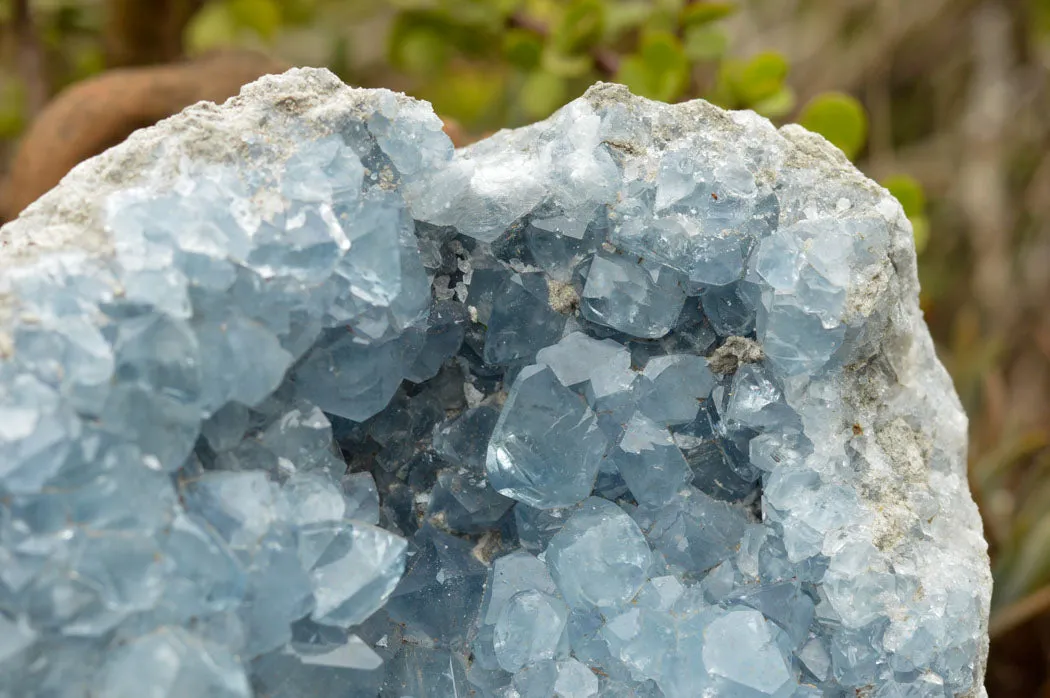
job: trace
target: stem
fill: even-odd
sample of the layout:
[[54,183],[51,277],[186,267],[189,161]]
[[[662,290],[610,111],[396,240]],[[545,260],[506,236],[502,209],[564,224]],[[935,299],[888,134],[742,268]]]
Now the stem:
[[989,637],[994,640],[1021,626],[1038,616],[1050,610],[1050,586],[1046,586],[993,614],[989,626]]
[[43,52],[36,35],[28,0],[15,0],[14,7],[13,28],[17,42],[17,57],[18,71],[26,89],[28,114],[32,118],[41,110],[48,100],[49,93],[48,84],[44,70]]

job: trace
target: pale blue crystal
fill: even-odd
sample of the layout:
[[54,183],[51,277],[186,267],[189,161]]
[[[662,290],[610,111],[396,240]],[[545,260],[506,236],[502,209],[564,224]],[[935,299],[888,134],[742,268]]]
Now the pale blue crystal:
[[739,592],[729,595],[732,601],[759,610],[769,620],[777,624],[787,635],[794,647],[800,646],[807,635],[814,616],[814,602],[801,588],[799,583],[789,581],[743,589]]
[[737,695],[747,695],[740,689],[749,689],[755,694],[763,696],[789,695],[794,682],[787,662],[776,642],[774,631],[759,612],[748,610],[733,610],[710,623],[704,630],[704,638],[702,660],[709,673],[724,680],[728,691],[735,691]]
[[462,646],[476,620],[483,598],[487,569],[473,554],[473,543],[440,531],[428,524],[418,530],[409,543],[405,573],[386,606],[386,610],[394,620],[410,625],[414,633],[445,646]]
[[630,384],[624,385],[624,376],[634,377],[630,374],[631,356],[624,346],[613,340],[596,340],[577,330],[569,334],[556,343],[541,349],[536,356],[536,364],[549,366],[563,386],[572,387],[591,380],[590,390],[597,396],[603,396],[626,389]]
[[565,323],[565,317],[550,307],[548,283],[542,273],[514,274],[508,278],[494,296],[492,311],[488,323],[484,353],[484,360],[491,364],[505,364],[528,361],[533,358],[538,350],[556,341]]
[[574,659],[557,662],[557,678],[554,685],[554,694],[556,698],[590,698],[599,695],[598,686],[598,677],[587,666]]
[[708,399],[715,384],[715,378],[702,357],[681,354],[657,357],[649,361],[642,374],[652,383],[652,388],[641,401],[640,408],[651,420],[663,425],[681,424],[692,421],[696,416],[702,402]]
[[28,624],[25,618],[9,618],[6,613],[0,613],[0,663],[17,657],[22,651],[31,646],[36,638],[36,634]]
[[556,588],[544,562],[524,551],[518,551],[499,558],[493,562],[489,580],[486,585],[485,597],[482,608],[482,620],[485,624],[492,625],[496,623],[499,614],[510,598],[519,592],[530,590],[535,590],[550,595],[556,594]]
[[494,648],[498,662],[505,671],[514,672],[529,664],[546,659],[554,658],[561,643],[569,611],[564,602],[549,594],[533,590],[525,590],[517,593],[510,597],[499,611],[494,627]]
[[582,399],[559,382],[554,372],[543,366],[530,366],[520,373],[510,391],[488,446],[486,468],[490,484],[503,495],[540,508],[565,507],[581,501],[590,494],[600,462],[605,455],[606,439],[598,427],[594,414]]
[[590,267],[581,300],[582,315],[590,320],[633,336],[645,338],[658,338],[670,331],[684,304],[686,296],[681,275],[668,267],[652,264],[629,254],[603,254],[595,255]]
[[442,649],[405,644],[386,669],[386,679],[379,693],[380,698],[448,698],[449,696],[468,695],[468,685],[462,660],[457,653]]
[[144,694],[161,698],[175,698],[181,696],[213,696],[217,698],[248,698],[253,695],[243,669],[238,659],[223,648],[207,645],[182,628],[160,628],[152,633],[133,640],[113,654],[102,669],[97,690],[103,695],[119,698],[141,698]]
[[568,603],[574,607],[616,607],[630,600],[645,581],[651,560],[649,547],[641,531],[629,515],[613,503],[597,498],[588,498],[551,540],[546,551],[546,561],[553,580]]
[[381,529],[366,524],[317,524],[303,531],[312,540],[328,542],[311,566],[310,578],[316,603],[311,618],[321,623],[346,627],[360,623],[381,607],[394,590],[405,568],[406,542],[401,538]]
[[645,528],[647,537],[652,543],[655,549],[663,554],[667,561],[687,572],[702,573],[730,557],[735,551],[744,533],[748,518],[744,511],[733,506],[716,500],[698,490],[687,490],[661,508],[652,509],[652,521]]
[[293,377],[299,395],[328,412],[356,421],[363,421],[379,412],[387,405],[399,386],[405,373],[412,365],[422,346],[423,337],[408,335],[376,344],[361,344],[353,335],[344,331],[327,334],[299,366]]
[[567,508],[543,509],[519,503],[514,508],[516,527],[521,546],[526,550],[535,554],[542,552],[553,537],[562,527],[575,509]]
[[631,493],[639,503],[658,505],[673,498],[676,493],[692,479],[693,473],[668,430],[660,426],[640,412],[636,412],[625,426],[624,433],[611,456]]
[[731,285],[706,289],[701,296],[702,307],[714,330],[721,336],[749,336],[755,331],[756,313],[760,301],[761,288],[756,284],[742,281]]

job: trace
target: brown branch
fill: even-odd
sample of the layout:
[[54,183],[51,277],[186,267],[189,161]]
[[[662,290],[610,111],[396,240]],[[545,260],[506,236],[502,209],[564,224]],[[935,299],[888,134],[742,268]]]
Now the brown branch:
[[109,0],[106,4],[106,20],[104,38],[107,65],[111,67],[136,66],[170,62],[183,56],[182,38],[185,28],[194,15],[204,4],[206,0]]
[[44,67],[43,51],[36,33],[28,0],[15,0],[12,25],[17,41],[17,59],[18,71],[26,90],[28,116],[35,116],[47,102],[49,89]]
[[1019,627],[1038,616],[1050,610],[1050,585],[1040,589],[999,611],[993,613],[989,626],[989,637],[994,640]]

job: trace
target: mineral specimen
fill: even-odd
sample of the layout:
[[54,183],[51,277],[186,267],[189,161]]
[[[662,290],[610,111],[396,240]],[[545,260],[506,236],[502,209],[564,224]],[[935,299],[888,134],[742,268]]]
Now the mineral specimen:
[[454,152],[428,105],[388,92],[349,89],[324,70],[298,70],[256,82],[224,106],[200,104],[84,164],[0,233],[0,697],[317,697],[678,698],[982,696],[990,580],[980,524],[964,478],[965,419],[920,317],[911,232],[899,206],[818,136],[698,102],[671,106],[636,98],[620,86],[598,85],[545,121]]

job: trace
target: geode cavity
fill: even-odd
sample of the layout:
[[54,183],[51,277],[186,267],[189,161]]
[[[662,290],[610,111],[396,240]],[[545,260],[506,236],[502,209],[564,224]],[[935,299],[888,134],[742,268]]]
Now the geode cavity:
[[547,120],[455,152],[428,105],[384,90],[351,90],[326,71],[296,70],[252,84],[224,106],[197,105],[84,164],[0,233],[0,697],[425,697],[935,697],[982,696],[990,579],[980,521],[965,482],[965,417],[920,316],[911,231],[898,204],[817,135],[697,101],[673,106],[637,99],[620,86],[598,85]]

